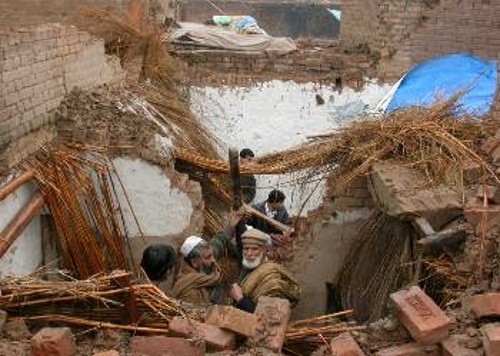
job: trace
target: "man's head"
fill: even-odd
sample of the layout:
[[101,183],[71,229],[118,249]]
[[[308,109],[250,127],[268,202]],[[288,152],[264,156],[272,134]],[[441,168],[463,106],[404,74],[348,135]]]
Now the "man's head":
[[247,163],[252,161],[255,156],[252,150],[248,148],[245,148],[241,150],[239,154],[240,158],[240,161],[243,163]]
[[176,255],[175,251],[171,246],[164,244],[149,245],[144,251],[141,262],[141,266],[151,281],[161,281],[165,280],[168,274],[173,268],[176,262]]
[[186,261],[195,269],[199,272],[210,274],[214,270],[215,260],[212,247],[204,240],[202,238],[195,236],[189,236],[184,242],[180,250]]
[[265,260],[265,255],[268,248],[271,242],[271,239],[269,235],[257,229],[252,228],[244,232],[241,237],[243,246],[243,256],[242,265],[246,268],[250,269],[254,269],[261,265]]
[[271,211],[276,211],[280,209],[283,205],[285,200],[285,196],[283,192],[279,190],[275,189],[269,193],[267,201],[268,207]]

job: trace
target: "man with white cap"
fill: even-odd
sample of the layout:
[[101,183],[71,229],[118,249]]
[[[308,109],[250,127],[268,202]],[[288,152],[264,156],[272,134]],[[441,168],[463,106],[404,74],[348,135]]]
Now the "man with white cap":
[[221,285],[221,275],[219,266],[216,263],[212,246],[205,240],[197,236],[189,236],[181,246],[180,251],[185,260],[181,264],[179,275],[173,287],[173,296],[184,301],[195,304],[220,304],[223,300],[223,293]]
[[256,305],[260,296],[268,296],[288,299],[292,305],[296,304],[300,298],[300,286],[290,274],[281,265],[267,261],[266,252],[271,243],[271,240],[269,235],[257,229],[249,229],[241,235],[243,247],[243,256],[242,263],[243,269],[239,279],[241,283],[232,285],[230,292],[230,296],[234,301],[237,308],[253,313]]
[[179,275],[174,285],[173,295],[177,298],[195,304],[223,304],[225,295],[222,285],[222,281],[221,270],[216,261],[222,257],[226,251],[231,250],[231,239],[236,234],[235,229],[244,213],[243,211],[231,211],[227,217],[225,230],[218,233],[208,242],[200,237],[196,236],[189,236],[182,245],[180,251],[184,258],[182,262]]

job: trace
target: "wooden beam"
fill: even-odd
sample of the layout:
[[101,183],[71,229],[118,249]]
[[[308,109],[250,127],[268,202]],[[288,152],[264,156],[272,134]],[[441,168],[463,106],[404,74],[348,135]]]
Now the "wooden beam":
[[44,204],[44,198],[39,192],[35,192],[28,202],[17,214],[10,222],[0,234],[0,258],[6,253],[9,248],[20,235],[33,219],[41,210]]
[[239,162],[239,154],[238,150],[234,148],[230,148],[229,151],[230,179],[231,177],[233,198],[232,206],[233,210],[238,210],[242,205],[241,179],[240,175]]
[[290,232],[291,229],[292,231],[292,227],[284,224],[267,216],[267,215],[262,213],[254,208],[246,204],[244,204],[245,209],[249,212],[254,216],[259,218],[265,221],[269,224],[276,228],[285,233]]
[[6,197],[12,193],[19,187],[25,183],[33,179],[34,175],[31,171],[25,171],[20,175],[9,182],[2,187],[0,189],[0,201],[5,199]]

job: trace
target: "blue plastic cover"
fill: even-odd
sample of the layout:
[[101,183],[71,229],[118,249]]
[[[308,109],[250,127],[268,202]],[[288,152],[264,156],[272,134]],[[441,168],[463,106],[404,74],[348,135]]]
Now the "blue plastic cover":
[[387,107],[387,114],[397,109],[414,106],[430,107],[437,101],[445,101],[461,90],[465,93],[458,102],[459,106],[454,114],[469,114],[477,117],[488,113],[492,106],[495,96],[497,85],[497,60],[484,61],[478,57],[467,54],[454,54],[428,60],[412,68],[406,75]]

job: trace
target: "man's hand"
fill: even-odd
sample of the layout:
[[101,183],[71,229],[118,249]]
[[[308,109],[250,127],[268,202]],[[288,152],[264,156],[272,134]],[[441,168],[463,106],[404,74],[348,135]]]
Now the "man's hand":
[[236,226],[245,215],[245,211],[244,207],[241,207],[241,208],[235,211],[236,210],[231,210],[227,215],[227,226],[231,228],[235,228]]
[[229,296],[236,302],[238,302],[244,297],[243,294],[242,290],[238,283],[233,283],[229,292]]

